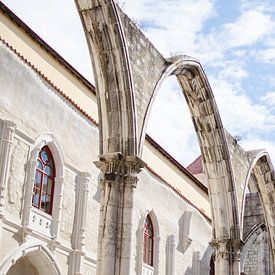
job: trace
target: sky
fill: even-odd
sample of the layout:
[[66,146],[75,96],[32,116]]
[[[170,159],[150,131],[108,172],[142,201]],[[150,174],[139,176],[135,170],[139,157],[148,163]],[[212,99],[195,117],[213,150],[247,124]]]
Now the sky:
[[[238,137],[240,145],[247,150],[256,149],[267,149],[275,165],[275,0],[136,0],[121,0],[117,1],[130,18],[134,20],[141,29],[161,53],[166,57],[182,54],[191,56],[200,60],[210,83],[225,127],[232,135]],[[73,0],[49,0],[45,1],[29,0],[1,0],[28,25],[82,74],[94,84],[90,59],[85,38],[78,14]],[[198,144],[188,109],[181,91],[175,78],[171,77],[164,82],[157,95],[149,118],[148,133],[174,157],[185,166],[194,160],[200,153]]]

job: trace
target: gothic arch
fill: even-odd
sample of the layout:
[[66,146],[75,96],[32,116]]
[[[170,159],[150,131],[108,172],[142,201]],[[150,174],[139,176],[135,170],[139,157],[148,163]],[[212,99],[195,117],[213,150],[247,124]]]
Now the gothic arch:
[[[274,186],[275,182],[275,178],[274,169],[272,163],[268,154],[264,149],[259,151],[253,151],[247,152],[251,160],[252,160],[246,178],[245,186],[244,191],[247,187],[250,179],[253,173],[255,177],[264,212],[264,215],[268,233],[270,238],[272,251],[273,255],[273,259],[275,259],[275,251],[274,253],[275,245],[274,237],[275,235],[275,216],[274,212],[275,192]],[[243,224],[245,201],[245,191],[244,192],[242,201],[241,218],[241,237],[243,237]],[[274,266],[274,260],[273,263]]]
[[254,226],[247,235],[246,239],[244,241],[244,246],[242,247],[241,258],[240,257],[241,272],[244,272],[245,259],[247,255],[247,253],[249,249],[253,243],[261,233],[265,231],[265,227],[263,223],[261,223]]
[[210,245],[209,245],[203,255],[201,259],[201,275],[209,275],[210,271],[210,265],[212,257],[215,252],[214,248]]
[[23,209],[22,224],[25,230],[29,225],[32,206],[32,195],[35,178],[36,164],[38,155],[40,151],[44,146],[48,146],[50,150],[54,160],[56,173],[55,174],[55,183],[53,201],[52,220],[49,234],[51,238],[56,239],[58,232],[58,227],[60,218],[61,210],[64,176],[64,163],[63,154],[60,146],[53,134],[48,133],[39,136],[36,140],[31,150],[29,160],[28,160],[26,172],[27,172],[24,194],[24,202]]
[[0,274],[6,274],[11,267],[16,263],[16,261],[23,257],[27,256],[38,271],[42,275],[62,275],[61,271],[55,259],[50,250],[40,243],[26,243],[21,246],[12,252],[9,256],[4,259],[0,265]]
[[[153,103],[155,95],[161,84],[165,79],[171,75],[176,75],[181,86],[189,108],[199,142],[209,182],[209,194],[211,203],[214,240],[225,239],[239,239],[239,224],[238,203],[236,194],[236,190],[233,172],[226,136],[214,97],[206,76],[201,65],[197,60],[187,56],[179,56],[167,59],[169,65],[157,84],[154,92],[152,95],[144,121],[143,132],[145,131],[150,109]],[[139,144],[143,144],[142,140]]]
[[[120,167],[114,174],[112,170],[123,157],[141,155],[149,112],[156,92],[164,79],[171,75],[175,75],[181,86],[192,116],[193,121],[199,142],[209,182],[209,194],[212,214],[213,234],[212,244],[216,249],[216,261],[221,263],[217,272],[224,273],[237,274],[239,270],[239,261],[238,257],[240,248],[239,215],[239,208],[232,165],[226,136],[211,88],[200,63],[195,59],[185,56],[174,57],[166,60],[156,51],[151,52],[152,44],[147,40],[142,38],[140,33],[137,29],[131,27],[131,34],[125,35],[128,27],[131,23],[122,25],[121,13],[113,0],[75,0],[84,28],[89,48],[91,53],[97,90],[97,96],[99,112],[100,146],[101,159],[100,167],[105,174],[105,179],[116,178],[109,176],[121,173]],[[142,78],[145,69],[139,66],[137,60],[130,60],[128,52],[133,43],[142,45],[141,41],[147,46],[144,53],[150,63],[155,65],[151,78]],[[146,83],[139,92],[133,84],[134,75],[136,84],[136,77]],[[229,251],[235,257],[229,257]],[[123,154],[117,154],[113,157],[117,151]],[[135,169],[134,174],[139,170]],[[104,156],[109,153],[109,157]]]
[[158,275],[159,273],[159,250],[160,236],[159,225],[156,214],[155,213],[153,209],[147,209],[142,215],[139,221],[138,229],[137,234],[137,263],[136,261],[137,267],[137,273],[138,275],[142,274],[143,258],[143,242],[144,224],[147,216],[149,215],[153,225],[154,231],[154,275]]

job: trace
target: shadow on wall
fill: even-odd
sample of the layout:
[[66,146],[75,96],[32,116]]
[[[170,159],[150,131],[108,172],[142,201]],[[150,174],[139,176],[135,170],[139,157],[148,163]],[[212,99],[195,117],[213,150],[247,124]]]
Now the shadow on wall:
[[194,251],[192,257],[192,266],[187,268],[187,269],[184,274],[185,275],[202,275],[201,262],[201,255],[199,251]]
[[100,184],[101,179],[101,175],[100,173],[97,179],[97,187],[95,195],[94,194],[93,199],[100,203],[101,189],[101,182]]

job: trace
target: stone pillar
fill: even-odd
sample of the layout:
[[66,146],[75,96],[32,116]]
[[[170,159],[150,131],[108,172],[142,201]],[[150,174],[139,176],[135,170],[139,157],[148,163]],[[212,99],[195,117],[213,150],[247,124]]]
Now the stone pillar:
[[0,219],[4,218],[3,217],[3,210],[5,201],[5,197],[7,186],[11,156],[12,150],[12,146],[13,138],[16,126],[12,121],[4,120],[0,120]]
[[202,274],[201,265],[201,255],[199,251],[195,251],[194,253],[193,251],[192,266],[192,275],[200,275]]
[[131,241],[132,231],[132,215],[134,199],[134,192],[137,182],[137,174],[144,165],[142,161],[136,156],[130,156],[124,157],[120,152],[112,153],[100,156],[100,160],[94,163],[103,173],[103,178],[101,181],[101,197],[100,214],[97,263],[97,275],[129,275],[132,269],[131,265],[132,257],[132,245]]
[[217,240],[212,240],[210,244],[214,247],[215,251],[215,274],[219,274],[238,275],[240,274],[240,260],[242,241],[239,239],[223,239],[219,240],[215,239]]
[[72,245],[73,251],[71,257],[71,266],[69,271],[69,275],[70,274],[78,275],[83,274],[82,269],[82,265],[84,253],[83,249],[84,243],[84,237],[86,221],[87,208],[88,196],[89,190],[90,174],[85,172],[81,172],[76,178],[76,196],[75,209],[74,224],[72,236]]
[[175,254],[176,244],[176,240],[174,235],[168,235],[167,240],[167,256],[166,254],[167,260],[167,265],[166,263],[167,269],[166,274],[169,275],[175,275]]

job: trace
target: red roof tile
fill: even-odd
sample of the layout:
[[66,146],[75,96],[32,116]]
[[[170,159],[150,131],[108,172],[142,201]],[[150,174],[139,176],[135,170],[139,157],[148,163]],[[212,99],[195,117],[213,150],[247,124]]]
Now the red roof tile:
[[185,169],[189,170],[187,171],[194,175],[198,174],[203,173],[202,157],[201,155],[196,159]]

